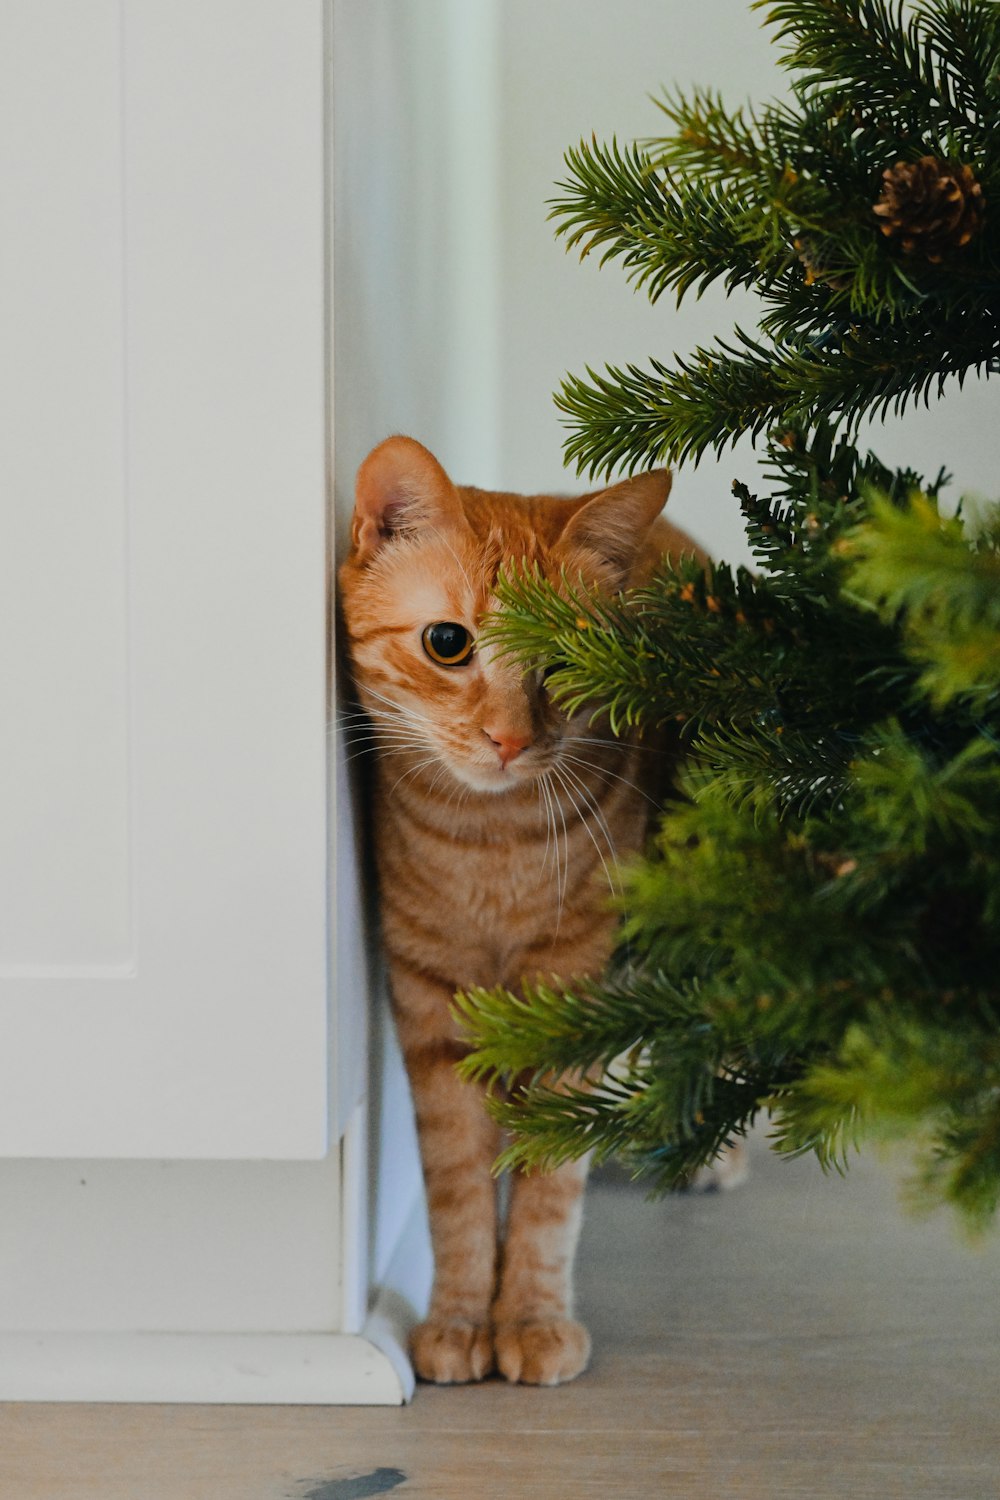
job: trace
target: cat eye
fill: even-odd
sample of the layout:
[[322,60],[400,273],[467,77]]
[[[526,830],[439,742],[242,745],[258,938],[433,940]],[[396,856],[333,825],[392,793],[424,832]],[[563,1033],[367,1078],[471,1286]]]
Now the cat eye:
[[473,647],[473,637],[465,627],[455,622],[438,622],[425,627],[422,636],[422,644],[427,655],[438,664],[446,666],[457,666],[466,663],[472,655]]

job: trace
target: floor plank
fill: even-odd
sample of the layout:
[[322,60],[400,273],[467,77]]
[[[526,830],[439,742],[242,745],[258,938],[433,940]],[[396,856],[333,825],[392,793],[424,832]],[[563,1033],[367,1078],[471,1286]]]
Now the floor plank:
[[944,1215],[920,1222],[900,1213],[893,1173],[870,1157],[856,1163],[845,1180],[823,1177],[811,1161],[782,1163],[755,1141],[752,1181],[732,1194],[651,1201],[614,1173],[602,1175],[590,1192],[580,1270],[580,1307],[595,1337],[593,1368],[575,1384],[552,1391],[512,1388],[497,1380],[478,1388],[421,1389],[409,1409],[8,1406],[0,1409],[0,1500],[357,1500],[388,1493],[418,1500],[591,1500],[786,1500],[996,1500],[1000,1493],[1000,1297],[1000,1236],[970,1250]]

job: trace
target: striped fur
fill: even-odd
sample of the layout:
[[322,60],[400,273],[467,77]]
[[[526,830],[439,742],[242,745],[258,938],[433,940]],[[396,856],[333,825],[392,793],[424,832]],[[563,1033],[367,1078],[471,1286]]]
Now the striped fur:
[[475,984],[519,986],[526,977],[599,973],[608,959],[615,929],[608,899],[616,862],[640,847],[648,822],[649,750],[616,740],[582,714],[570,720],[548,700],[543,681],[479,644],[464,665],[443,666],[430,659],[421,642],[426,625],[454,621],[475,636],[504,560],[530,560],[551,580],[581,575],[610,591],[636,580],[663,550],[697,550],[687,537],[657,519],[670,488],[668,473],[647,474],[578,500],[499,494],[455,486],[430,454],[410,438],[391,438],[373,452],[359,471],[351,553],[340,570],[342,607],[356,689],[375,756],[373,811],[383,930],[395,1016],[414,1097],[435,1255],[435,1282],[428,1319],[413,1333],[412,1350],[418,1374],[439,1383],[480,1379],[495,1367],[510,1380],[551,1385],[578,1375],[589,1359],[589,1335],[572,1317],[572,1263],[580,1222],[586,1165],[574,1163],[548,1175],[519,1175],[512,1183],[506,1224],[501,1227],[491,1166],[501,1143],[476,1087],[459,1082],[453,1067],[461,1052],[449,1008],[455,989]]

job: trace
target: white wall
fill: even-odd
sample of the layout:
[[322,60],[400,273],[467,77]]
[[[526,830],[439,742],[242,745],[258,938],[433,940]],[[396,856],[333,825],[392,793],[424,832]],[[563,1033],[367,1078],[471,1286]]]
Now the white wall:
[[336,419],[335,470],[339,536],[345,538],[356,468],[367,451],[390,432],[407,432],[423,440],[458,477],[492,465],[497,421],[499,255],[497,182],[499,14],[496,0],[335,0],[335,389]]

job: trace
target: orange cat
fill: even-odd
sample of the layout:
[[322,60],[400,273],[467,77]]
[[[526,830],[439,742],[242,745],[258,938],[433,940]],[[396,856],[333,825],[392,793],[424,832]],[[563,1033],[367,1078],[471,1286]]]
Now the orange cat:
[[340,571],[343,610],[357,691],[377,738],[374,819],[383,929],[395,1016],[413,1093],[435,1256],[435,1281],[428,1318],[412,1335],[412,1354],[418,1375],[440,1383],[479,1380],[495,1367],[509,1380],[552,1385],[579,1375],[589,1357],[589,1335],[572,1317],[572,1269],[587,1165],[574,1162],[550,1174],[514,1175],[505,1232],[501,1235],[492,1165],[501,1144],[478,1087],[460,1082],[453,1066],[463,1053],[449,1009],[456,989],[501,984],[516,988],[525,977],[597,973],[606,965],[615,937],[608,897],[612,862],[634,852],[644,840],[651,803],[641,788],[643,751],[590,724],[588,712],[569,718],[548,699],[543,680],[476,639],[502,563],[525,560],[557,583],[563,570],[613,593],[646,572],[661,551],[697,551],[690,539],[658,518],[670,490],[667,471],[648,473],[579,500],[492,493],[453,484],[431,453],[412,439],[395,436],[375,448],[358,471],[352,550]]

